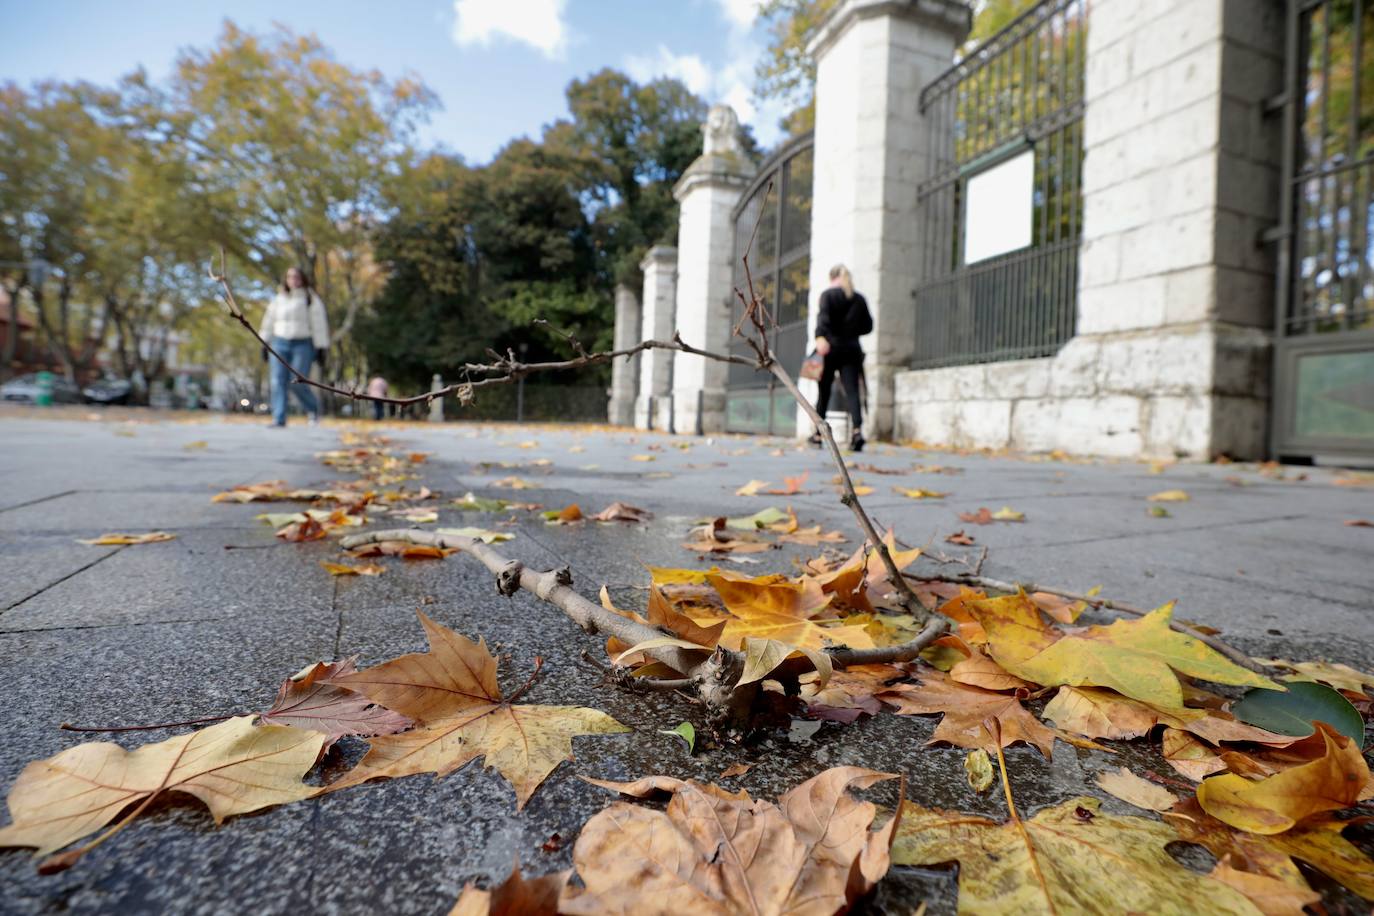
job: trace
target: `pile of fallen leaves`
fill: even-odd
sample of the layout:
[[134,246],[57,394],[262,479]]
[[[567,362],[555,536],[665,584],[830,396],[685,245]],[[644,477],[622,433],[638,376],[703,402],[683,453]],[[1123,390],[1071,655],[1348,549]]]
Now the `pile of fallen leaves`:
[[[850,724],[868,715],[939,716],[930,741],[965,748],[968,783],[982,793],[1000,778],[1008,812],[1005,822],[927,807],[903,788],[888,811],[852,794],[897,777],[851,766],[825,770],[771,803],[712,785],[653,775],[621,783],[587,781],[635,800],[613,802],[582,826],[569,872],[528,879],[518,870],[491,889],[466,888],[455,913],[745,912],[844,912],[864,897],[892,867],[957,864],[961,912],[1144,912],[1297,913],[1322,901],[1298,863],[1374,902],[1374,862],[1345,835],[1371,820],[1361,812],[1374,790],[1363,747],[1374,677],[1335,663],[1231,659],[1173,622],[1171,605],[1131,619],[1083,626],[1087,604],[1043,593],[994,595],[937,581],[912,580],[917,597],[956,625],[912,662],[836,668],[828,649],[865,649],[908,642],[922,623],[900,606],[886,566],[867,544],[851,554],[813,558],[792,575],[745,576],[728,570],[651,568],[643,610],[618,607],[603,587],[602,605],[663,634],[636,646],[609,639],[605,649],[619,675],[678,683],[687,674],[651,657],[652,648],[672,645],[701,660],[719,647],[743,653],[742,683],[760,684],[770,716]],[[110,743],[84,743],[26,767],[7,798],[12,823],[0,830],[0,845],[37,847],[43,871],[61,870],[135,820],[166,792],[183,792],[201,800],[216,819],[352,788],[372,780],[450,773],[480,758],[511,784],[517,812],[572,750],[572,738],[629,731],[598,709],[518,703],[543,663],[513,692],[497,684],[497,660],[484,645],[420,615],[430,648],[357,671],[352,661],[313,664],[282,683],[272,706],[130,751]],[[383,517],[430,523],[429,490],[388,492],[424,455],[399,456],[376,437],[355,439],[322,460],[362,477],[320,490],[289,490],[278,481],[235,488],[217,500],[311,502],[302,513],[268,517],[285,541],[321,537]],[[1057,743],[1110,754],[1128,741],[1157,750],[1157,764],[1102,773],[1097,787],[1142,812],[1131,817],[1104,813],[1099,797],[1076,797],[1021,817],[1002,749],[1023,742],[1050,759]],[[786,542],[819,545],[843,536],[800,527],[794,512],[768,508],[748,517],[704,520],[686,546],[705,554],[760,553]],[[574,504],[545,513],[549,525],[645,521],[647,511],[618,503],[591,517]],[[340,740],[368,742],[367,755],[327,785],[311,781],[318,764]],[[1206,874],[1179,865],[1167,847],[1178,842],[1202,846],[1216,859]],[[361,547],[356,556],[446,555],[440,547],[384,542]],[[464,512],[537,508],[468,494],[451,504]],[[900,572],[922,552],[900,549],[891,532],[884,540]],[[482,529],[449,529],[491,542],[512,536]],[[782,494],[802,492],[805,476],[786,480]],[[638,803],[665,794],[666,808]],[[740,488],[763,495],[766,481]],[[696,731],[673,729],[694,745]]]

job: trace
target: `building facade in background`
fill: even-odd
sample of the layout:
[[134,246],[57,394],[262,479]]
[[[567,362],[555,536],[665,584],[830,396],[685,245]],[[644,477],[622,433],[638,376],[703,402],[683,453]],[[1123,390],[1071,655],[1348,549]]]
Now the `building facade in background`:
[[[794,372],[805,355],[830,266],[846,263],[874,312],[875,331],[864,340],[868,435],[938,445],[1137,457],[1372,457],[1374,447],[1374,9],[1352,0],[1045,0],[960,58],[972,15],[961,0],[842,0],[808,48],[817,64],[815,133],[789,141],[756,169],[739,156],[732,112],[717,105],[706,128],[707,151],[677,187],[682,210],[677,247],[650,251],[639,308],[628,289],[617,303],[617,343],[636,321],[643,335],[748,355],[729,334],[740,315],[746,248],[755,291],[777,317],[774,352]],[[807,421],[765,374],[666,352],[617,375],[614,419],[682,433],[732,431],[807,436]]]

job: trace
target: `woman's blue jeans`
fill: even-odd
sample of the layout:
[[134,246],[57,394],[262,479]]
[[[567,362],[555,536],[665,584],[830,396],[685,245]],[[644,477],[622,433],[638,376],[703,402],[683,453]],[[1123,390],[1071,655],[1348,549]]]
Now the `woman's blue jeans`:
[[[319,407],[315,393],[309,386],[291,382],[294,376],[279,360],[271,359],[271,401],[273,420],[276,425],[285,426],[288,403],[288,390],[294,391],[303,409],[311,416],[318,415]],[[308,376],[312,367],[315,355],[314,341],[309,338],[289,339],[274,337],[270,342],[273,349],[290,362],[291,366],[303,375]]]

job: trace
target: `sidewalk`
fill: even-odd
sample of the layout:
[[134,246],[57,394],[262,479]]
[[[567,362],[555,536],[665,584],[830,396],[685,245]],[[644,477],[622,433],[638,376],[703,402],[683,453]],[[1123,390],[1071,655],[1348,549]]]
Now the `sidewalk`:
[[[692,717],[692,708],[674,696],[632,695],[601,684],[580,653],[601,654],[601,643],[531,597],[499,598],[485,569],[459,555],[429,563],[390,560],[384,576],[331,579],[318,562],[338,555],[334,541],[284,545],[254,515],[284,506],[213,504],[211,494],[235,485],[279,478],[301,487],[338,479],[313,453],[339,447],[340,426],[280,430],[210,416],[168,422],[93,421],[12,411],[0,424],[0,689],[10,705],[1,727],[0,787],[6,790],[26,763],[79,742],[58,724],[107,725],[161,722],[264,709],[284,677],[317,660],[360,654],[363,666],[424,646],[415,609],[511,655],[501,682],[521,683],[538,653],[548,662],[529,699],[602,708],[638,733],[576,743],[577,762],[561,766],[518,816],[507,784],[474,765],[438,781],[426,775],[392,780],[214,825],[202,807],[165,804],[65,873],[39,878],[25,850],[0,850],[0,909],[10,912],[445,912],[468,879],[505,876],[517,855],[533,875],[567,867],[578,826],[610,798],[576,776],[622,779],[652,773],[711,780],[742,758],[755,766],[736,786],[764,799],[828,766],[851,763],[903,772],[937,804],[1002,818],[999,798],[973,795],[962,779],[963,750],[924,747],[935,719],[886,716],[739,749],[687,753],[679,740],[658,733]],[[906,474],[852,473],[874,490],[864,505],[906,542],[957,558],[988,548],[984,574],[1083,591],[1101,585],[1103,596],[1147,607],[1178,599],[1178,617],[1221,628],[1227,640],[1248,651],[1374,667],[1374,528],[1346,526],[1346,519],[1374,519],[1374,480],[1330,470],[1288,468],[1279,479],[1253,467],[1078,463],[945,453],[878,445],[853,460]],[[477,426],[388,425],[398,449],[432,452],[417,481],[441,493],[440,525],[485,524],[444,505],[467,491],[595,512],[617,499],[655,512],[649,526],[546,526],[536,514],[524,518],[500,550],[531,565],[569,565],[584,595],[607,583],[620,596],[647,582],[643,566],[706,566],[680,545],[693,518],[792,506],[803,524],[841,530],[856,544],[854,520],[838,502],[825,456],[792,443],[749,438],[693,439],[585,427]],[[1077,795],[1098,771],[1129,760],[1060,745],[1052,762],[1021,746],[1008,751],[1009,765],[1024,785],[1017,798],[1031,808]],[[950,911],[955,884],[947,874],[906,869],[884,880],[880,899],[903,913],[926,899],[933,913]],[[106,532],[160,530],[177,534],[172,542],[121,548],[92,547],[75,542]],[[781,481],[808,472],[802,495],[739,497],[733,491],[752,479]],[[789,545],[737,570],[751,574],[784,571],[819,549]],[[968,524],[957,514],[1007,506],[1026,515],[1024,523]],[[893,491],[894,485],[949,492],[943,499],[914,501]],[[109,737],[128,747],[172,734],[157,730]],[[493,489],[494,481],[514,474],[534,487],[516,492]],[[1179,488],[1189,501],[1149,504],[1146,496]],[[944,538],[960,529],[977,539],[974,548],[952,547]],[[355,741],[339,745],[351,763],[364,749]],[[911,472],[917,465],[960,469],[958,473]],[[1166,506],[1171,517],[1152,517],[1150,505]]]

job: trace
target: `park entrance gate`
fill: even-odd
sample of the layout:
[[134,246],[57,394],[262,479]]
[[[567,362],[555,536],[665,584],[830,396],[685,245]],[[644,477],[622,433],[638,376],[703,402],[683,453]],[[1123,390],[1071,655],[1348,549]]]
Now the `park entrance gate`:
[[1286,86],[1279,100],[1283,109],[1283,183],[1281,187],[1281,224],[1274,234],[1279,244],[1273,415],[1270,447],[1276,457],[1290,459],[1325,455],[1374,458],[1374,22],[1372,0],[1288,0]]

